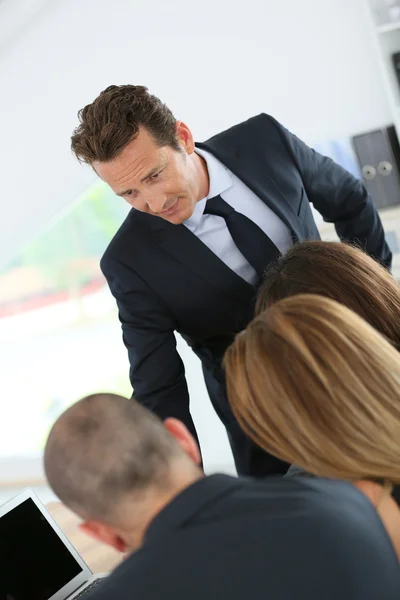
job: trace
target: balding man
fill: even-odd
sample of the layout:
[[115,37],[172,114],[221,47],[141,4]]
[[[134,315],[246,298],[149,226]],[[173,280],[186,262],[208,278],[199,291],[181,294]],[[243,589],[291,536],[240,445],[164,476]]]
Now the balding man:
[[340,600],[398,600],[400,588],[400,569],[392,545],[373,506],[362,493],[350,484],[304,478],[271,478],[265,481],[233,478],[223,475],[205,476],[199,467],[200,455],[196,442],[183,424],[175,419],[167,419],[164,423],[135,401],[108,394],[100,394],[85,398],[67,410],[54,425],[45,448],[45,469],[50,484],[57,495],[84,520],[81,529],[120,551],[131,553],[94,595],[97,600],[159,599],[190,600],[253,599]]

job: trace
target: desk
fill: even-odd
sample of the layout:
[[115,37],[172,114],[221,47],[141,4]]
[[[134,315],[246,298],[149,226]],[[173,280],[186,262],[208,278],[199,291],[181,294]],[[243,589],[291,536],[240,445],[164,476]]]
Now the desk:
[[91,570],[95,573],[99,573],[111,571],[114,567],[122,561],[123,555],[109,547],[98,542],[85,534],[78,529],[80,519],[61,503],[57,502],[47,504],[46,508],[67,537],[78,551]]

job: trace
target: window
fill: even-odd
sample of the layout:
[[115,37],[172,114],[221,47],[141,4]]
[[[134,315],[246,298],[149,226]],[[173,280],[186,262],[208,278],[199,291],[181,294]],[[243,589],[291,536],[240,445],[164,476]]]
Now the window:
[[0,413],[0,458],[30,456],[41,453],[50,426],[63,409],[83,395],[99,391],[108,391],[130,395],[131,389],[128,377],[128,361],[117,320],[116,307],[99,267],[100,257],[128,210],[102,182],[96,182],[61,218],[25,247],[8,268],[0,272],[0,343],[2,349],[0,367],[1,396]]

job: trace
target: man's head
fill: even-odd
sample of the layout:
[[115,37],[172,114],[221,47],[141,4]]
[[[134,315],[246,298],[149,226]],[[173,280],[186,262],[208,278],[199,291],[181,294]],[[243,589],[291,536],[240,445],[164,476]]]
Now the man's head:
[[196,202],[207,195],[209,183],[206,165],[196,153],[192,134],[185,124],[176,120],[169,108],[142,86],[125,85],[108,87],[97,98],[78,113],[80,124],[73,133],[71,148],[80,161],[90,164],[104,181],[108,183],[115,193],[123,198],[135,209],[160,217],[174,224],[180,224],[192,215]]
[[174,419],[168,419],[163,423],[149,411],[135,401],[111,394],[96,394],[82,399],[61,415],[54,425],[48,437],[44,455],[45,471],[51,487],[60,499],[84,520],[82,527],[89,534],[123,552],[131,550],[140,545],[147,527],[159,511],[176,495],[186,487],[202,476],[199,468],[200,456],[197,444],[182,423]]

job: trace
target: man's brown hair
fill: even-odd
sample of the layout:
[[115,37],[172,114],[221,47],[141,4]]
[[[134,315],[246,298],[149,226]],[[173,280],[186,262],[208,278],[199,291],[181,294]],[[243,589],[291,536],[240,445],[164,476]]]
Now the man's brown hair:
[[86,106],[77,113],[81,124],[74,130],[71,140],[71,148],[79,161],[89,164],[96,162],[108,162],[115,158],[129,142],[136,138],[141,127],[151,133],[159,146],[170,146],[176,150],[180,149],[176,135],[176,120],[169,108],[155,96],[150,94],[145,86],[125,85],[118,86],[112,85],[104,90],[92,103]]

